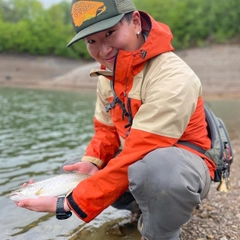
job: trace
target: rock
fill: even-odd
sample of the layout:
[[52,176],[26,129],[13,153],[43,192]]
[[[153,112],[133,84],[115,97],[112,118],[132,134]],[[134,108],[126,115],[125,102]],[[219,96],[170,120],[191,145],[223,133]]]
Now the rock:
[[207,239],[214,239],[214,236],[213,235],[209,235],[208,234]]

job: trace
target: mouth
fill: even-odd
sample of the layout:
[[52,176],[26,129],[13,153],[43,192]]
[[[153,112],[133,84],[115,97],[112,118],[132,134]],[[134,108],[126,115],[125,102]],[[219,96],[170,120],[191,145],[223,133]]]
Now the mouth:
[[106,58],[104,59],[105,61],[110,63],[114,62],[115,58],[115,56],[111,56],[113,57]]

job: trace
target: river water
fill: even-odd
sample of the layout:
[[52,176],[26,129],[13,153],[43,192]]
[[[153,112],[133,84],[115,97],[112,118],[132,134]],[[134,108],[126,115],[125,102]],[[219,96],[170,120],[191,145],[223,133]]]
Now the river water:
[[[92,116],[94,111],[95,99],[95,92],[61,92],[37,90],[30,90],[7,88],[0,88],[0,201],[0,239],[29,240],[33,239],[40,240],[55,239],[59,240],[68,239],[72,240],[79,239],[97,240],[101,239],[108,240],[126,239],[133,240],[139,240],[140,236],[136,229],[128,228],[124,229],[125,236],[120,235],[118,229],[114,227],[119,222],[126,222],[130,213],[127,211],[120,211],[110,207],[108,208],[94,220],[90,223],[86,224],[73,215],[69,220],[61,221],[57,220],[53,214],[39,213],[32,212],[16,207],[13,201],[8,198],[8,194],[13,190],[17,188],[30,179],[37,181],[45,179],[56,175],[61,164],[66,160],[82,154],[93,133]],[[232,101],[213,101],[209,102],[210,106],[218,116],[224,120],[230,133],[232,139],[240,139],[240,101]]]

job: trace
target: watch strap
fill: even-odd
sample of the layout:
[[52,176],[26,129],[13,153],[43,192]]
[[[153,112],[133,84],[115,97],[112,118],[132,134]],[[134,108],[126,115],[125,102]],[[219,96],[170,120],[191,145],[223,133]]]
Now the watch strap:
[[60,220],[63,220],[68,218],[71,217],[72,213],[71,211],[66,212],[64,209],[64,205],[65,197],[59,197],[57,198],[56,213],[56,218]]

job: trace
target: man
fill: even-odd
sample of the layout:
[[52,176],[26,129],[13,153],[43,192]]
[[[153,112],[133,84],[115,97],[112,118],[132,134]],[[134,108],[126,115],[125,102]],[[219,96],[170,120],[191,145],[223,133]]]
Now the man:
[[186,146],[180,142],[190,142],[204,149],[210,149],[210,140],[207,133],[202,96],[202,90],[200,81],[193,71],[178,57],[173,52],[173,48],[171,44],[172,36],[170,29],[164,24],[157,22],[147,13],[137,11],[132,0],[112,0],[94,1],[72,0],[72,16],[74,28],[77,34],[67,46],[70,46],[83,38],[91,56],[100,63],[100,68],[92,70],[91,75],[99,77],[97,89],[97,99],[94,119],[95,133],[86,150],[85,154],[79,162],[63,167],[67,171],[76,171],[93,175],[82,182],[70,193],[65,198],[43,197],[36,200],[29,199],[16,203],[21,207],[36,211],[56,212],[56,208],[66,213],[66,218],[70,216],[69,211],[73,211],[77,216],[86,222],[90,221],[100,214],[103,210],[112,204],[118,208],[129,207],[135,199],[142,213],[138,227],[144,239],[153,240],[174,240],[179,238],[181,226],[189,220],[194,209],[208,193],[211,180],[214,176],[215,164],[204,155]]

